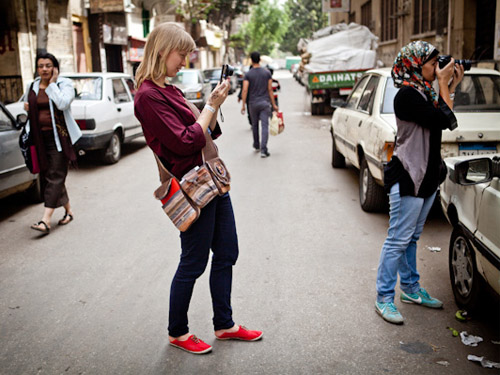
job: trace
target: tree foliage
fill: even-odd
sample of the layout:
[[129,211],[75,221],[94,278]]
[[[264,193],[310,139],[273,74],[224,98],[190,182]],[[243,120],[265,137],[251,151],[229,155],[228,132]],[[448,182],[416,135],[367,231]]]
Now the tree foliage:
[[327,15],[322,12],[322,2],[317,0],[288,0],[285,4],[285,12],[289,20],[289,24],[287,32],[283,36],[280,46],[280,50],[297,54],[297,44],[300,38],[310,38],[315,31],[327,26]]
[[232,40],[244,40],[245,50],[247,54],[253,51],[258,51],[264,55],[271,54],[275,47],[280,42],[288,24],[288,20],[286,14],[279,8],[276,0],[271,3],[267,0],[259,0],[257,4],[253,6],[251,14],[250,21],[244,25],[241,31],[241,35],[237,35]]

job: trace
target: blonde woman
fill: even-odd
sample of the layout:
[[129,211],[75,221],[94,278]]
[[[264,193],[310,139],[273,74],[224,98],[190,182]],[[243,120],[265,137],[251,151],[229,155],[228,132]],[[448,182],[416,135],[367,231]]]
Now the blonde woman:
[[[179,26],[173,23],[164,23],[156,27],[149,36],[145,47],[144,58],[136,73],[136,80],[138,91],[135,97],[135,114],[141,123],[147,143],[172,174],[181,179],[183,175],[194,167],[202,164],[202,150],[206,142],[205,133],[209,132],[214,140],[222,133],[216,121],[217,110],[227,97],[230,86],[228,80],[218,84],[207,100],[207,103],[198,117],[193,113],[179,89],[167,83],[167,77],[173,77],[185,66],[187,55],[196,48],[192,37]],[[233,211],[229,194],[217,197],[202,209],[199,219],[185,232],[180,232],[181,244],[181,256],[178,268],[171,284],[169,318],[169,340],[171,345],[195,354],[209,353],[213,348],[190,333],[188,327],[188,309],[195,281],[205,270],[211,249],[213,253],[210,277],[210,286],[214,316],[213,321],[216,339],[237,339],[247,341],[255,341],[262,337],[262,331],[252,331],[235,324],[232,318],[231,298],[232,268],[238,258],[238,244]]]

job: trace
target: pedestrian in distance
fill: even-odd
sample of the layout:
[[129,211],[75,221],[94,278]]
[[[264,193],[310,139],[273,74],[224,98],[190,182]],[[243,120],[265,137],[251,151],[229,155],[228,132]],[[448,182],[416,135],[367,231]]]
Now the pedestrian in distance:
[[[190,35],[175,23],[164,23],[157,26],[148,37],[145,47],[143,60],[137,71],[136,80],[138,91],[135,97],[135,114],[141,123],[147,143],[168,170],[180,180],[184,174],[193,168],[203,164],[202,151],[206,143],[206,134],[210,134],[214,140],[222,133],[216,119],[217,111],[227,97],[230,86],[228,79],[218,84],[208,98],[207,103],[197,118],[180,89],[168,83],[166,79],[175,76],[186,64],[186,58],[197,46]],[[237,339],[245,341],[256,341],[262,337],[262,332],[250,330],[233,322],[231,304],[232,270],[238,256],[238,243],[234,215],[229,193],[217,196],[201,210],[200,217],[184,232],[180,232],[181,248],[181,258],[170,288],[169,330],[169,341],[171,345],[195,354],[209,353],[213,348],[190,333],[188,326],[188,310],[196,279],[203,274],[208,262],[210,249],[213,253],[210,276],[210,289],[212,298],[214,334],[218,340]]]
[[[260,151],[261,158],[266,158],[270,156],[267,146],[269,135],[269,119],[271,116],[271,107],[276,113],[279,109],[274,100],[272,84],[272,76],[268,69],[260,66],[260,53],[255,51],[251,53],[252,69],[246,73],[243,81],[242,102],[241,114],[245,114],[246,101],[248,96],[248,109],[252,121],[253,141],[253,147],[255,151]],[[261,124],[261,139],[259,136],[259,120]]]
[[[278,91],[280,91],[281,87],[278,80],[274,78],[272,78],[272,87],[274,99],[276,105],[279,106],[278,97]],[[274,71],[270,66],[267,66],[267,67],[270,72],[272,77],[273,77]]]
[[56,208],[64,206],[65,214],[57,223],[64,226],[73,220],[73,213],[65,184],[69,163],[76,163],[76,155],[73,146],[81,136],[81,131],[71,114],[70,107],[75,95],[73,84],[70,79],[59,76],[59,64],[55,56],[49,53],[43,53],[36,56],[35,65],[38,76],[30,86],[24,96],[28,101],[24,103],[24,108],[28,113],[28,121],[26,127],[35,146],[40,169],[41,189],[45,207],[42,219],[30,227],[45,234],[50,234],[52,216]]
[[[240,91],[237,97],[238,103],[240,103],[242,99],[243,85],[244,84],[241,84]],[[250,115],[250,111],[248,111],[247,113],[248,121],[251,128],[252,126],[252,121]],[[246,105],[248,106],[249,99],[249,95],[247,93]],[[250,66],[250,70],[252,67],[253,66]]]
[[[463,65],[455,64],[453,59],[445,66],[440,68],[437,61],[439,53],[435,47],[425,41],[414,41],[403,47],[396,58],[392,70],[392,76],[395,87],[400,88],[394,100],[394,108],[397,125],[396,143],[393,155],[385,170],[384,177],[384,185],[389,194],[390,212],[388,235],[382,247],[376,282],[377,296],[375,308],[382,318],[391,323],[401,324],[405,321],[394,303],[395,289],[398,272],[400,277],[401,302],[420,305],[432,308],[442,308],[442,302],[432,297],[420,284],[416,258],[417,242],[421,234],[428,214],[435,200],[437,188],[446,176],[446,168],[441,158],[441,139],[443,129],[455,129],[457,121],[452,111],[454,92],[464,75]],[[439,87],[439,97],[431,83],[437,78]]]

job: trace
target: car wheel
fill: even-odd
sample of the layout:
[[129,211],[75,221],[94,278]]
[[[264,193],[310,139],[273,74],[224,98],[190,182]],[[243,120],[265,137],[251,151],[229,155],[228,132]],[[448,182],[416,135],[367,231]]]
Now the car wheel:
[[112,137],[109,143],[107,149],[103,150],[102,159],[104,163],[109,164],[113,164],[118,162],[121,157],[121,140],[119,135],[116,131]]
[[341,153],[337,151],[336,146],[335,139],[333,133],[332,134],[332,161],[331,163],[333,168],[341,168],[345,167],[345,158]]
[[466,237],[464,230],[460,227],[455,227],[451,235],[449,251],[449,266],[450,278],[453,292],[457,305],[465,309],[472,311],[477,307],[480,297],[482,279],[477,269],[473,249],[469,241]]
[[41,188],[40,176],[38,174],[37,179],[33,181],[33,183],[26,191],[27,196],[30,201],[34,203],[39,203],[43,201],[42,193]]
[[366,159],[362,158],[360,170],[359,188],[359,192],[360,204],[362,209],[367,212],[377,212],[383,210],[386,204],[386,195],[384,191],[383,187],[377,184],[375,180],[370,173]]

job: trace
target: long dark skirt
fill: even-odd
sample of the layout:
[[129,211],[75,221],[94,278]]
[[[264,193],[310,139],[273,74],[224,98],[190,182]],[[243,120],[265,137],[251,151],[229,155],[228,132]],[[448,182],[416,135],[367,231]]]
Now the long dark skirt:
[[65,186],[65,181],[68,171],[69,161],[63,152],[58,152],[56,146],[53,131],[41,131],[45,147],[47,160],[48,164],[48,168],[40,173],[42,192],[44,199],[45,207],[50,208],[57,208],[63,206],[68,203],[69,199]]

